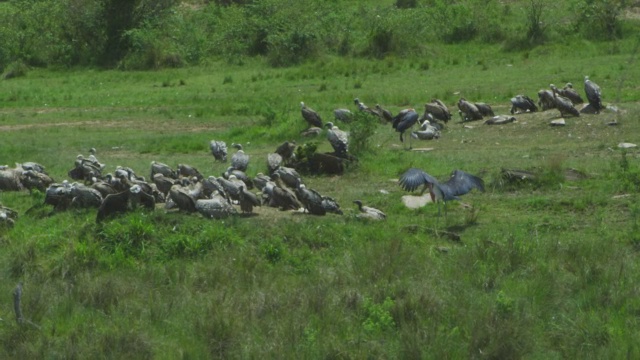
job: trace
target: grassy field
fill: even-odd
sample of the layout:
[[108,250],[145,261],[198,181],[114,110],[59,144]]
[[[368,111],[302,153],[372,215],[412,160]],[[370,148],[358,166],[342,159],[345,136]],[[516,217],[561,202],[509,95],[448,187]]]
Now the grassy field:
[[[566,127],[548,126],[560,114],[556,111],[519,115],[517,122],[501,126],[450,122],[439,140],[413,144],[433,151],[406,151],[389,125],[379,124],[359,162],[341,176],[305,176],[307,185],[340,201],[346,215],[308,216],[258,207],[257,216],[215,221],[160,209],[153,212],[141,211],[96,225],[95,210],[54,213],[42,208],[43,194],[0,193],[0,202],[21,212],[15,227],[0,232],[0,357],[7,358],[438,358],[638,358],[640,329],[639,206],[640,171],[637,149],[619,150],[618,143],[640,141],[637,45],[632,41],[610,44],[588,43],[539,47],[527,53],[503,53],[498,46],[449,45],[427,60],[351,60],[327,57],[297,67],[273,69],[258,61],[236,66],[216,62],[207,66],[149,72],[31,70],[26,77],[0,82],[0,164],[37,160],[58,182],[66,178],[76,156],[96,147],[98,159],[111,171],[120,164],[148,177],[151,161],[192,164],[206,175],[219,175],[227,164],[214,163],[207,146],[211,138],[243,143],[251,157],[248,173],[266,172],[266,155],[284,140],[310,141],[297,134],[306,127],[298,107],[302,100],[329,121],[335,108],[354,108],[355,96],[372,107],[376,102],[395,112],[410,105],[421,111],[424,103],[437,96],[453,109],[458,97],[490,103],[498,113],[509,113],[509,98],[521,92],[534,98],[539,89],[572,82],[581,90],[584,74],[602,86],[605,102],[618,110],[566,119]],[[449,203],[447,218],[439,217],[434,205],[411,211],[401,204],[402,191],[395,181],[408,167],[418,167],[443,180],[456,168],[483,176],[487,192],[466,194],[463,201],[471,207]],[[508,184],[499,176],[502,168],[533,170],[541,175],[536,183]],[[388,213],[384,223],[356,219],[355,198]],[[23,313],[34,325],[16,325],[10,293],[23,280]],[[566,180],[563,173],[571,168],[587,175],[583,180]],[[329,144],[321,134],[319,149],[329,151]]]

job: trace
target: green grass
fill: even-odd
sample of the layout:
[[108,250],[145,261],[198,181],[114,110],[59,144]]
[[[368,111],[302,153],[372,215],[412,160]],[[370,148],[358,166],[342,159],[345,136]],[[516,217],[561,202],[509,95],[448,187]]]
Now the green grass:
[[[623,154],[616,146],[622,141],[637,142],[640,88],[630,79],[640,78],[639,70],[631,64],[633,43],[621,42],[619,54],[609,54],[606,44],[586,44],[540,47],[528,54],[501,53],[498,46],[445,46],[423,67],[424,60],[388,59],[380,61],[327,58],[290,68],[270,68],[256,59],[238,67],[225,64],[151,72],[31,70],[25,77],[2,81],[0,163],[40,161],[57,181],[64,179],[76,156],[94,146],[109,171],[123,164],[146,176],[152,160],[193,165],[206,175],[219,175],[227,165],[214,163],[207,146],[210,139],[241,142],[252,157],[248,173],[266,171],[266,155],[284,140],[308,141],[297,134],[306,127],[297,105],[303,101],[329,120],[335,107],[353,108],[355,96],[370,106],[380,103],[394,112],[411,105],[421,112],[423,103],[438,96],[453,109],[458,96],[491,104],[498,113],[507,113],[510,97],[521,92],[533,97],[539,89],[569,81],[579,85],[586,73],[603,88],[604,102],[617,106],[621,111],[568,119],[566,128],[549,127],[557,111],[519,116],[516,123],[501,126],[449,123],[440,140],[413,145],[435,149],[428,152],[405,152],[389,125],[376,125],[369,149],[361,154],[359,163],[342,176],[305,176],[306,184],[339,200],[346,215],[320,217],[283,213],[262,206],[255,217],[210,221],[195,215],[141,211],[95,225],[95,210],[50,213],[39,206],[43,194],[0,193],[0,202],[21,212],[14,229],[0,229],[0,292],[8,295],[19,281],[24,281],[23,312],[38,327],[16,325],[10,295],[0,302],[0,358],[283,358],[615,358],[640,356],[638,238],[638,152],[632,149]],[[472,209],[450,203],[447,218],[437,216],[435,206],[409,211],[400,202],[404,193],[393,180],[412,165],[443,179],[455,168],[483,175],[488,191],[463,196]],[[538,183],[510,187],[498,181],[501,168],[534,169],[543,175]],[[387,212],[386,222],[365,221],[355,218],[355,198]],[[572,167],[589,175],[585,180],[566,181],[559,173]],[[459,241],[450,240],[445,230],[459,234]],[[328,143],[320,137],[320,151],[329,150]],[[604,125],[617,118],[619,126]]]

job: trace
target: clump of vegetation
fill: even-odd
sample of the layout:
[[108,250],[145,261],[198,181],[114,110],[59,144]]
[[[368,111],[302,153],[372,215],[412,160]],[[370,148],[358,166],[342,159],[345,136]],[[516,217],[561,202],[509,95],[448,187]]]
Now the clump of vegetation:
[[28,72],[29,68],[24,62],[20,61],[15,61],[8,65],[1,77],[6,80],[14,78],[26,76],[27,72]]

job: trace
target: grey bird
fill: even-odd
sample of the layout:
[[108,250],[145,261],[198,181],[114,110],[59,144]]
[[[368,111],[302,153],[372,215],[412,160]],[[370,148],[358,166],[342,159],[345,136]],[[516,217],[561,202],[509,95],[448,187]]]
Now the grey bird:
[[558,94],[557,88],[552,83],[550,86],[552,90],[554,98],[555,106],[560,112],[560,116],[563,117],[567,114],[570,114],[574,116],[580,116],[580,112],[574,107],[573,103],[569,99]]
[[604,108],[602,104],[601,97],[602,96],[600,87],[595,83],[593,81],[589,80],[589,76],[584,76],[584,87],[588,102],[592,106],[596,113],[600,113],[598,112]]
[[161,174],[165,176],[166,177],[173,179],[177,179],[178,175],[176,171],[174,170],[168,165],[160,162],[152,161],[151,164],[151,169],[150,178],[153,179],[154,175],[157,174]]
[[321,117],[320,116],[316,111],[306,106],[304,102],[300,102],[301,109],[301,113],[303,118],[308,124],[311,128],[311,126],[316,127],[321,127],[323,126]]
[[369,206],[364,206],[361,200],[356,200],[352,201],[357,205],[360,212],[356,217],[362,218],[366,218],[374,220],[382,220],[386,219],[386,214],[380,210]]
[[125,213],[133,210],[139,206],[143,206],[147,209],[151,210],[155,209],[155,198],[151,195],[143,191],[139,185],[134,185],[126,191],[120,193],[107,195],[102,202],[98,210],[96,218],[96,222],[100,222],[107,218],[117,214]]
[[245,186],[239,186],[239,202],[242,213],[246,213],[249,214],[253,213],[253,208],[256,206],[261,206],[261,202],[255,194],[247,190]]
[[448,180],[442,183],[432,176],[420,169],[414,168],[410,168],[400,177],[399,184],[406,191],[412,192],[421,187],[422,187],[420,194],[423,194],[428,188],[432,201],[438,203],[438,211],[440,214],[440,202],[445,202],[445,214],[446,212],[446,202],[453,200],[460,200],[459,196],[466,194],[472,190],[477,189],[484,192],[484,181],[478,177],[460,170],[454,170]]
[[232,143],[232,147],[237,149],[236,153],[232,156],[231,161],[231,166],[237,170],[246,171],[248,167],[249,160],[249,156],[245,153],[241,144]]
[[430,114],[435,119],[443,121],[446,123],[452,118],[451,114],[448,108],[440,99],[434,99],[430,102],[425,104],[425,112],[422,118],[428,118],[427,115]]
[[314,190],[306,187],[304,184],[300,183],[296,189],[296,195],[302,204],[305,210],[309,213],[315,215],[325,215],[327,211],[323,205],[323,198],[321,194]]
[[226,162],[227,160],[227,152],[228,152],[226,143],[224,141],[212,140],[211,140],[209,146],[210,144],[210,150],[216,161]]
[[211,199],[201,199],[196,201],[196,210],[202,215],[207,218],[221,219],[227,218],[232,215],[237,214],[237,210],[229,203],[225,197],[216,192],[215,191],[212,195]]
[[344,122],[344,123],[348,123],[353,119],[353,115],[351,111],[347,109],[341,109],[343,108],[339,109],[335,109],[334,112],[334,117],[336,120]]
[[336,156],[344,158],[347,158],[348,149],[349,141],[349,134],[346,132],[341,130],[331,122],[328,122],[325,126],[328,128],[327,133],[327,138],[334,150]]
[[551,90],[541,89],[538,93],[538,104],[541,108],[542,111],[552,109],[556,107],[554,98],[554,94]]
[[458,102],[458,108],[463,122],[466,121],[481,120],[483,116],[481,112],[475,104],[471,103],[464,98],[460,98]]
[[512,106],[510,112],[512,114],[523,112],[537,112],[538,108],[533,100],[529,96],[519,94],[514,97],[510,99]]

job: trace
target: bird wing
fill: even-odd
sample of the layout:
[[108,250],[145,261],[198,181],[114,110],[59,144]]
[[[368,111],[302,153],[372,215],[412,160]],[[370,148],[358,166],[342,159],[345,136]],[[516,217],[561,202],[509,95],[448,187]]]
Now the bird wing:
[[449,179],[444,184],[439,185],[444,195],[444,200],[456,199],[458,195],[463,195],[469,192],[474,188],[484,192],[484,181],[480,178],[474,175],[465,172],[461,170],[454,170]]
[[438,182],[435,178],[423,171],[419,169],[415,168],[410,168],[400,177],[399,182],[400,186],[406,191],[413,191],[423,185],[428,184],[438,184]]

